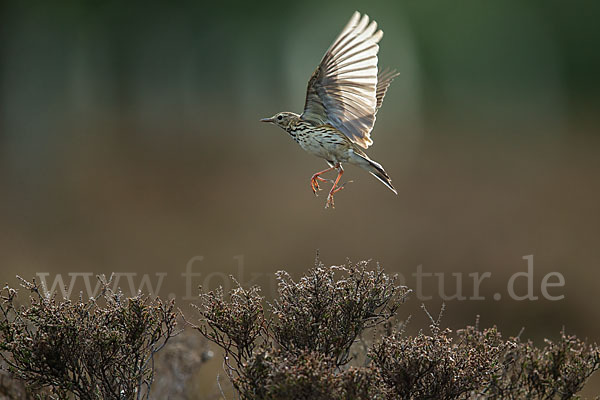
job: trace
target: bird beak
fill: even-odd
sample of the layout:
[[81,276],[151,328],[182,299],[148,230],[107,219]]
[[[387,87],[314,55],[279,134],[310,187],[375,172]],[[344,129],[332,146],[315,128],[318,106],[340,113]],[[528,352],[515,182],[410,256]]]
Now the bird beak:
[[264,118],[259,121],[261,122],[273,122],[273,118]]

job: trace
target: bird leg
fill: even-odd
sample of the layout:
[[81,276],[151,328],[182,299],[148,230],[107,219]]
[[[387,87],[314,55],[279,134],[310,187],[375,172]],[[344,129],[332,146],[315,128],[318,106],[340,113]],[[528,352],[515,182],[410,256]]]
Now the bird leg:
[[316,173],[312,176],[311,181],[311,187],[313,191],[314,194],[317,195],[317,190],[321,190],[318,182],[319,180],[323,182],[329,181],[325,179],[320,177],[321,174],[328,172],[336,168],[335,166],[322,171]]
[[338,175],[329,193],[325,208],[327,208],[330,206],[335,209],[334,202],[334,197],[333,199],[334,194],[343,189],[345,184],[341,185],[342,186],[337,187],[337,185],[340,179],[344,172],[343,168],[342,167],[339,163],[335,166],[338,170]]

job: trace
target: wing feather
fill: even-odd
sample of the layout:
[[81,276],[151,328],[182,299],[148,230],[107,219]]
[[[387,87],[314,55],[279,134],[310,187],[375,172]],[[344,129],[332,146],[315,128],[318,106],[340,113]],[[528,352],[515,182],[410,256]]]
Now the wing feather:
[[378,79],[376,92],[377,104],[377,108],[378,110],[381,106],[386,93],[391,83],[399,74],[395,70],[391,70],[387,68],[378,75]]
[[372,144],[370,133],[374,125],[376,113],[382,102],[390,83],[397,74],[392,70],[378,75],[377,56],[379,48],[378,44],[384,33],[377,29],[377,22],[369,20],[368,16],[355,12],[348,23],[329,48],[309,81],[304,111],[301,117],[316,124],[329,124],[341,131],[352,141],[365,149]]

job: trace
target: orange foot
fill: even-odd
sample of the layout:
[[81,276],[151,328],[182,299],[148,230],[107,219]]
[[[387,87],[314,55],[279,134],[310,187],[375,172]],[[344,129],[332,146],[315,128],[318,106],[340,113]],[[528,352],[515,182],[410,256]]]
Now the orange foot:
[[332,193],[330,192],[328,196],[327,201],[325,207],[325,209],[329,208],[331,205],[331,208],[335,208],[334,199],[334,197]]
[[327,201],[325,207],[326,208],[330,207],[335,208],[334,199],[334,194],[344,189],[346,184],[353,182],[352,180],[347,182],[346,182],[339,186],[334,186],[329,193]]
[[325,182],[329,180],[319,177],[320,173],[317,173],[313,175],[311,179],[311,187],[313,191],[314,194],[318,196],[317,190],[321,190],[320,186],[319,185],[319,180],[323,182]]

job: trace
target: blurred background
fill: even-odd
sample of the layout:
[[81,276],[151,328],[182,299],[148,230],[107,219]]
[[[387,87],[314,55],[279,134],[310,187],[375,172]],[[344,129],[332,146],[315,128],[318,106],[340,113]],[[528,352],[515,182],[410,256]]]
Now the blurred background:
[[[454,329],[481,318],[481,326],[497,325],[508,337],[525,328],[524,336],[540,344],[543,337],[557,338],[560,329],[593,341],[600,340],[599,282],[600,238],[600,73],[600,3],[584,1],[437,2],[431,1],[359,2],[239,2],[221,3],[76,2],[6,1],[0,3],[0,279],[16,286],[16,273],[28,278],[44,272],[50,281],[60,273],[68,284],[69,273],[127,273],[137,280],[163,277],[158,296],[175,296],[185,311],[190,300],[184,273],[193,269],[193,287],[222,285],[231,273],[244,284],[262,284],[267,297],[274,294],[273,272],[284,268],[297,278],[314,264],[316,251],[327,265],[370,259],[402,277],[415,290],[417,268],[440,275],[422,280],[422,299],[414,294],[400,317],[412,316],[412,330],[426,328],[427,319],[419,307],[422,302],[435,314],[446,297],[445,324]],[[327,164],[300,149],[282,130],[257,121],[283,110],[302,112],[307,79],[354,10],[368,13],[385,32],[379,55],[380,67],[394,67],[401,73],[389,90],[372,135],[374,144],[367,153],[385,167],[400,195],[396,196],[364,171],[348,166],[345,177],[354,181],[336,196],[336,210],[325,210],[326,191],[315,199],[308,180]],[[527,271],[527,255],[534,255],[532,285],[536,301],[509,298],[506,285],[513,274]],[[472,273],[491,274],[480,286],[481,300],[451,300],[459,276],[465,297],[474,297]],[[541,282],[550,271],[564,275],[564,286],[549,288],[550,295],[565,297],[553,302],[542,297]],[[213,387],[222,360],[216,360],[200,384]],[[584,395],[600,394],[600,378],[595,376]],[[528,282],[522,277],[515,281],[516,294],[527,294]],[[72,287],[83,290],[83,280]]]

